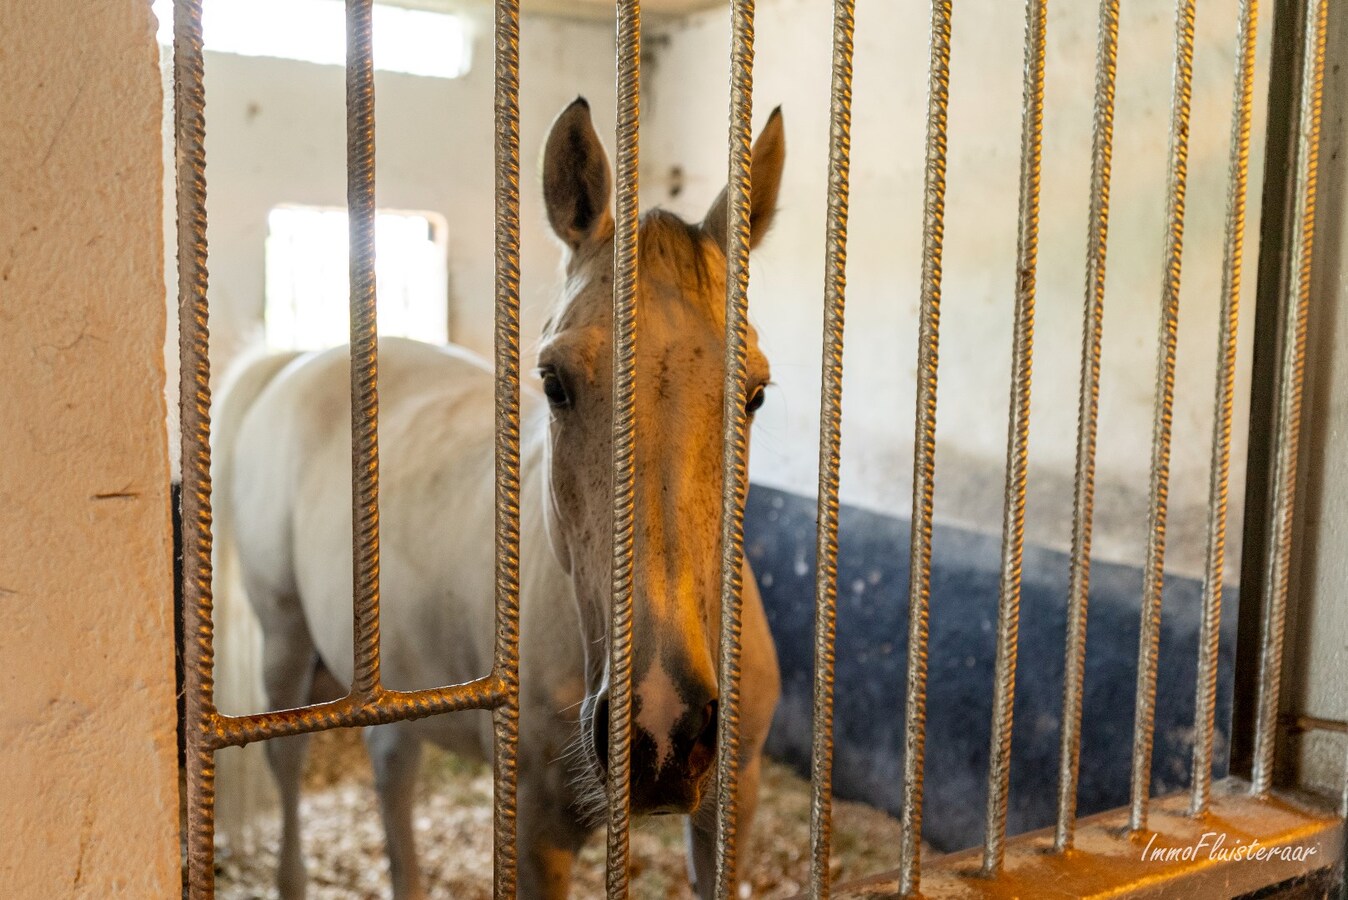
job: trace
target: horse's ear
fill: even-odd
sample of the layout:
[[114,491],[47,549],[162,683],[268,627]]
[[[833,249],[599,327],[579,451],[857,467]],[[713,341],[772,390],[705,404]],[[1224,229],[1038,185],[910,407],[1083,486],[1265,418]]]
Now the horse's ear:
[[[753,146],[750,197],[750,248],[757,246],[766,234],[774,217],[785,157],[785,138],[780,105],[772,113]],[[703,220],[702,229],[724,249],[727,245],[728,219],[728,188],[723,188]]]
[[574,252],[587,243],[605,238],[613,232],[613,219],[609,207],[612,185],[612,178],[607,157],[592,124],[588,102],[582,97],[572,102],[557,118],[553,124],[545,146],[543,160],[543,190],[548,219],[555,234]]

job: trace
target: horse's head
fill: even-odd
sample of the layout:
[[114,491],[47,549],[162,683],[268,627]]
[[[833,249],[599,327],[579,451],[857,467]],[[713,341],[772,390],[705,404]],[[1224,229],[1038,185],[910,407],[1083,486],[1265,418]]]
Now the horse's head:
[[[699,225],[659,209],[642,216],[639,230],[635,388],[635,523],[632,803],[636,812],[689,812],[699,804],[707,786],[715,752],[718,695],[716,665],[720,605],[719,557],[727,203],[724,190]],[[608,643],[611,606],[612,512],[612,345],[614,221],[610,208],[613,175],[584,100],[576,100],[555,121],[544,150],[543,187],[549,222],[565,246],[565,288],[544,332],[537,363],[551,411],[549,440],[549,535],[556,556],[571,576],[579,606],[587,658],[586,695],[580,718],[586,755],[599,770],[606,765],[608,713]],[[750,244],[758,244],[772,220],[785,152],[781,117],[774,113],[753,148]],[[751,327],[748,342],[747,412],[761,404],[770,371]]]

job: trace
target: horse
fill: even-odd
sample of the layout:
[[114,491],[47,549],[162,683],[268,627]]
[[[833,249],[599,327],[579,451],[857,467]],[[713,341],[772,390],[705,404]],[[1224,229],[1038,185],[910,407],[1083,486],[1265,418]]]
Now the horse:
[[[548,223],[562,246],[564,279],[537,348],[540,389],[525,384],[521,392],[521,633],[517,809],[518,896],[565,899],[575,856],[602,819],[607,740],[612,539],[611,441],[613,272],[612,171],[583,97],[554,119],[543,151],[542,186]],[[643,213],[638,225],[633,667],[630,803],[634,814],[684,814],[691,884],[700,898],[713,897],[715,857],[714,765],[718,717],[719,529],[728,199],[724,189],[699,224],[657,208]],[[348,686],[352,681],[349,351],[338,348],[312,354],[262,358],[244,369],[223,399],[216,485],[224,521],[231,523],[243,588],[262,628],[263,686],[273,709],[311,703],[318,674]],[[399,690],[466,682],[489,671],[493,655],[493,500],[494,378],[489,365],[462,348],[383,337],[379,357],[381,476],[381,627],[384,682]],[[423,740],[481,759],[493,752],[490,715],[476,710],[365,729],[387,841],[394,897],[407,900],[425,897],[413,836],[413,791]],[[781,688],[776,654],[754,577],[744,565],[738,833],[747,837],[757,801],[761,754]],[[284,825],[276,882],[285,900],[305,895],[298,803],[307,735],[267,741],[266,756],[280,795]],[[774,216],[785,151],[782,117],[776,110],[752,146],[751,247],[760,243]],[[749,328],[746,414],[761,405],[770,367]]]

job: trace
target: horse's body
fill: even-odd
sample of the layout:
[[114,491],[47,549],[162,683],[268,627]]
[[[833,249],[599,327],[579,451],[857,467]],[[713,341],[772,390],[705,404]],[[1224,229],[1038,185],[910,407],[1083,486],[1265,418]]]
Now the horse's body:
[[[521,667],[518,807],[519,895],[531,898],[564,898],[573,857],[595,825],[605,746],[607,670],[610,350],[612,220],[608,213],[608,169],[582,100],[558,118],[545,156],[545,191],[552,227],[568,246],[567,282],[539,349],[546,396],[523,390],[521,432]],[[722,326],[724,200],[700,230],[659,212],[642,220],[637,452],[636,621],[634,629],[633,810],[690,813],[690,875],[703,898],[711,895],[714,862],[711,775],[716,713],[717,534]],[[465,351],[385,338],[380,345],[381,660],[385,686],[404,690],[464,682],[490,671],[494,640],[493,479],[494,399],[491,370]],[[276,709],[306,704],[320,664],[345,685],[352,679],[349,359],[343,348],[297,358],[281,369],[273,358],[230,418],[240,423],[226,454],[220,494],[234,529],[245,589],[263,627],[265,690]],[[473,711],[367,729],[398,899],[423,896],[412,837],[411,793],[423,739],[480,758],[491,753],[490,717]],[[746,830],[756,802],[759,757],[779,691],[776,660],[755,582],[745,566],[740,826]],[[285,823],[278,880],[284,898],[302,896],[305,879],[299,847],[298,800],[305,736],[270,741],[267,753],[280,789]],[[770,153],[754,170],[768,187],[755,186],[756,239],[770,216],[781,161],[780,122],[774,117]],[[766,379],[766,364],[753,348],[751,392]]]

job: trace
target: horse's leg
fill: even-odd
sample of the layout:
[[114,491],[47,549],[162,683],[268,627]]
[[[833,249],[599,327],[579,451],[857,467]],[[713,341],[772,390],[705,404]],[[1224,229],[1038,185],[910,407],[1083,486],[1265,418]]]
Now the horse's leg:
[[543,796],[543,792],[526,785],[522,777],[517,790],[517,895],[520,900],[567,900],[573,864],[586,834],[572,822],[560,820],[566,815],[566,802],[555,797]]
[[[698,813],[688,817],[686,827],[688,850],[689,877],[695,894],[702,900],[711,900],[715,897],[716,863],[716,824],[714,796]],[[736,858],[741,864],[747,857],[746,844],[750,838],[750,830],[758,800],[761,757],[757,755],[741,767],[739,777]],[[745,872],[737,865],[741,884],[745,881]],[[738,887],[731,895],[738,896]]]
[[365,741],[373,769],[382,818],[384,822],[394,900],[422,900],[425,896],[416,850],[413,823],[414,793],[422,755],[422,742],[404,722],[366,728]]
[[[271,603],[264,626],[264,682],[271,709],[287,709],[305,705],[309,699],[318,658],[297,600],[286,603]],[[266,741],[266,754],[280,797],[283,820],[283,827],[277,874],[278,889],[282,900],[303,900],[306,888],[306,874],[302,851],[299,812],[300,793],[308,735],[302,734]]]

